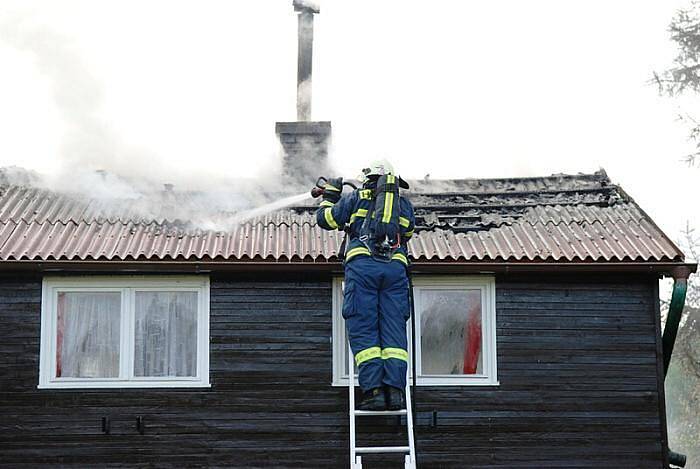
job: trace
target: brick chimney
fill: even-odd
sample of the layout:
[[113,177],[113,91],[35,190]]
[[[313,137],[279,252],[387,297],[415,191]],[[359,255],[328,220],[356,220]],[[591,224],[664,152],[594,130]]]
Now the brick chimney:
[[283,174],[286,178],[305,183],[313,182],[317,176],[328,174],[328,149],[331,133],[331,121],[311,121],[313,26],[314,14],[320,13],[320,8],[308,0],[293,0],[294,9],[298,14],[298,58],[297,81],[297,122],[276,122],[276,133],[284,150],[283,161]]

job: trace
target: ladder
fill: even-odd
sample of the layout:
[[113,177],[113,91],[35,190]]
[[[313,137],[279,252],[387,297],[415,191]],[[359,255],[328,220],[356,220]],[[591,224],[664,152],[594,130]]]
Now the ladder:
[[[411,397],[409,385],[409,367],[407,367],[407,375],[405,392],[406,402],[406,409],[393,411],[389,410],[383,411],[364,411],[355,409],[354,358],[351,348],[348,343],[349,396],[350,445],[350,469],[362,469],[362,459],[361,454],[394,453],[400,453],[405,455],[405,469],[416,469],[416,461],[411,402]],[[370,417],[372,416],[405,416],[406,420],[408,441],[408,446],[382,446],[360,447],[356,447],[356,417]]]

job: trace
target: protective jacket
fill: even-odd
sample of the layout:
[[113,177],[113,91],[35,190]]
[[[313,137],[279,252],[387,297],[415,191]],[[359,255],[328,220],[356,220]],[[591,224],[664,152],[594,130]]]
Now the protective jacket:
[[[357,256],[370,256],[371,254],[369,250],[360,239],[361,230],[365,219],[372,205],[373,191],[369,189],[357,189],[350,194],[342,197],[336,204],[324,199],[317,211],[317,223],[326,230],[344,230],[347,224],[349,228],[345,258],[345,263],[349,262]],[[401,261],[404,265],[408,265],[407,250],[406,244],[414,233],[415,219],[412,205],[405,197],[400,197],[399,207],[400,211],[399,221],[400,229],[400,244],[394,254],[393,259]]]
[[359,384],[364,391],[388,385],[402,390],[405,386],[408,360],[406,322],[410,315],[408,295],[407,258],[407,242],[413,234],[415,222],[412,204],[401,196],[398,204],[390,204],[399,208],[399,244],[389,259],[376,260],[361,237],[364,221],[372,209],[374,192],[370,189],[358,189],[334,203],[328,200],[323,201],[317,212],[317,221],[321,227],[328,230],[349,228],[345,261],[345,275],[343,309],[350,344],[359,372]]

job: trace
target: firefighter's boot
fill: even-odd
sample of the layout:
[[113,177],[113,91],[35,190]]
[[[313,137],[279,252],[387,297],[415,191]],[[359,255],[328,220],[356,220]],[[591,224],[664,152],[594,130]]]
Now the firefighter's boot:
[[386,386],[385,390],[387,405],[387,410],[401,410],[406,409],[406,404],[404,392],[403,390],[396,388],[392,386]]
[[358,405],[358,410],[381,411],[386,410],[386,401],[385,394],[381,388],[374,388],[364,392],[361,400]]

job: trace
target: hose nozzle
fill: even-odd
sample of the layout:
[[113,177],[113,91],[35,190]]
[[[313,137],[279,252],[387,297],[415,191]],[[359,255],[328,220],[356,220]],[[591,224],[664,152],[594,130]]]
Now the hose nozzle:
[[320,176],[317,180],[314,187],[311,190],[311,195],[313,198],[317,198],[323,195],[323,194],[325,190],[325,185],[327,182],[327,178]]
[[[321,176],[317,180],[314,187],[311,189],[310,193],[313,198],[317,198],[323,195],[325,191],[325,186],[329,180],[325,177]],[[350,187],[354,190],[356,190],[357,186],[351,182],[346,181],[341,185]]]

